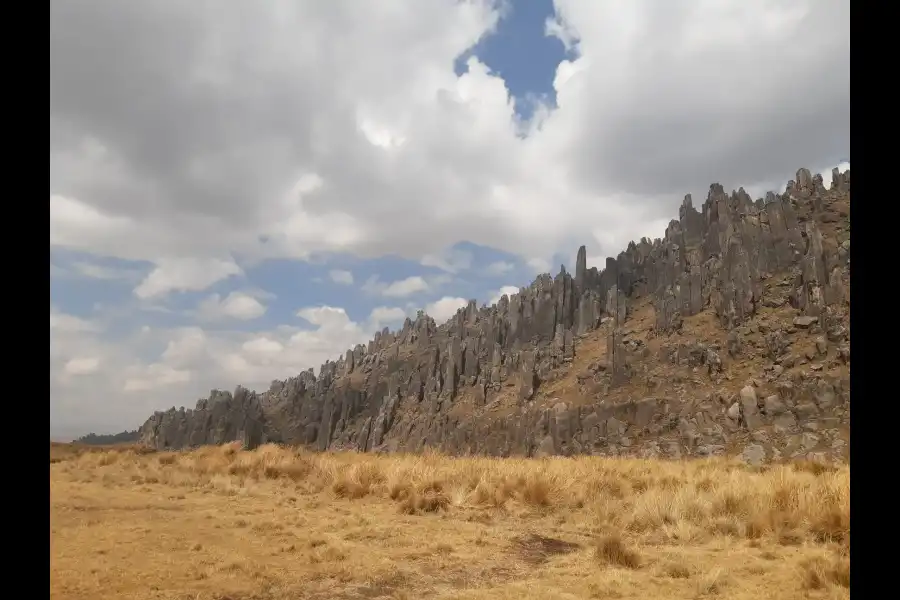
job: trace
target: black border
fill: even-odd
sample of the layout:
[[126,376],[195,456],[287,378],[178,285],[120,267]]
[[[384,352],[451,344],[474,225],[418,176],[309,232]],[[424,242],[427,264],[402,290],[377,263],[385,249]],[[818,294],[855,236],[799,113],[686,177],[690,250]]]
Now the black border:
[[[889,165],[879,168],[877,160],[891,156],[891,151],[866,153],[864,141],[864,122],[867,115],[891,115],[890,107],[885,106],[886,113],[875,107],[888,97],[881,93],[864,94],[864,89],[872,79],[864,78],[870,61],[877,60],[877,55],[867,55],[865,51],[870,40],[889,39],[873,31],[863,31],[862,4],[851,5],[851,39],[856,35],[857,46],[851,50],[851,223],[855,224],[857,235],[851,234],[851,335],[856,341],[855,345],[851,342],[851,398],[856,398],[856,407],[851,409],[851,463],[856,462],[859,468],[851,484],[851,527],[856,533],[852,536],[855,546],[851,543],[851,574],[858,593],[868,588],[877,596],[879,574],[883,577],[886,559],[881,557],[869,539],[867,522],[871,515],[874,522],[882,515],[891,514],[893,507],[874,506],[883,495],[876,490],[869,494],[866,490],[870,483],[865,471],[876,459],[891,460],[891,455],[879,453],[877,447],[882,436],[889,435],[889,431],[869,431],[868,409],[885,410],[886,406],[878,407],[881,401],[869,374],[881,371],[876,364],[881,353],[874,351],[876,338],[866,344],[868,331],[867,320],[873,314],[879,314],[881,310],[868,308],[865,301],[867,284],[875,275],[876,261],[879,257],[890,261],[890,250],[883,253],[876,247],[896,223],[890,220],[881,226],[881,231],[868,229],[869,222],[874,222],[878,199],[870,200],[866,192],[868,160],[872,160],[871,172],[891,174]],[[890,198],[892,178],[878,182],[887,187],[883,193]],[[885,20],[867,16],[866,24],[887,24]],[[889,305],[881,308],[890,316],[890,296],[884,296],[881,301]],[[890,420],[881,426],[889,428],[895,426]],[[887,270],[887,279],[897,276]],[[866,272],[871,267],[873,273],[867,277]],[[858,76],[853,79],[854,66]],[[882,481],[883,486],[894,482]],[[868,3],[867,9],[876,6]]]

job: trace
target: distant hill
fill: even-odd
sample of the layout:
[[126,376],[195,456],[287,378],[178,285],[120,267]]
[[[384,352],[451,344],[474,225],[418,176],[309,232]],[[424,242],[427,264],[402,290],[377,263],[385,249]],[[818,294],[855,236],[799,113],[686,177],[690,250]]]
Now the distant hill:
[[73,441],[76,443],[91,445],[108,445],[138,442],[138,430],[133,431],[125,431],[115,434],[100,434],[90,433]]

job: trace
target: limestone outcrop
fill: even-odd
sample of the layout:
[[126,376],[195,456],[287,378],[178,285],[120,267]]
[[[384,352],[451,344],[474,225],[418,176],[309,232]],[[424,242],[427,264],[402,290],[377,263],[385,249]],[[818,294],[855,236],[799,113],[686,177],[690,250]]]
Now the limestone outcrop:
[[585,247],[578,250],[574,273],[542,274],[529,286],[493,305],[479,308],[473,300],[442,326],[422,312],[395,332],[384,329],[368,343],[348,350],[344,356],[257,393],[240,387],[234,393],[215,391],[191,408],[154,413],[140,429],[141,441],[157,448],[180,448],[238,440],[251,447],[266,442],[308,445],[319,450],[418,451],[430,446],[451,453],[544,455],[582,453],[680,456],[718,454],[746,442],[754,447],[744,453],[751,461],[843,449],[841,427],[849,423],[849,220],[850,172],[833,171],[831,188],[824,188],[822,177],[802,168],[783,193],[753,200],[742,188],[730,194],[714,183],[699,211],[688,194],[662,239],[633,242],[601,270],[587,267]]

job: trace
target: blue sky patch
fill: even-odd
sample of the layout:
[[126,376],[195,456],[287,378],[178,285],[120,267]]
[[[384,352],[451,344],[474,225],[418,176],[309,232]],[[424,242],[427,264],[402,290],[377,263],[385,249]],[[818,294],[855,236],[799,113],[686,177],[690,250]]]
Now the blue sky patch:
[[466,60],[474,54],[493,71],[503,78],[510,93],[515,99],[516,114],[523,120],[529,120],[539,102],[556,107],[556,95],[553,85],[557,67],[561,61],[569,57],[563,44],[559,39],[545,34],[545,22],[555,14],[552,0],[509,0],[495,32],[481,40],[476,46],[456,59],[455,70],[458,76],[467,71]]

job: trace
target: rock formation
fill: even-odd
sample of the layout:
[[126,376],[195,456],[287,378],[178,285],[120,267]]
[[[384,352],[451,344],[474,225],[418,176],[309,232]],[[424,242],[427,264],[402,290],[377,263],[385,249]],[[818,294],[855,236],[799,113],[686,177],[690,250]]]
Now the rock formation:
[[699,211],[688,194],[662,240],[633,242],[601,270],[587,267],[585,247],[578,250],[574,276],[562,269],[556,277],[541,274],[530,286],[490,307],[478,308],[474,300],[440,327],[423,312],[394,333],[386,329],[315,372],[310,369],[259,394],[240,387],[233,393],[216,391],[190,408],[155,413],[140,429],[141,441],[159,448],[179,448],[239,440],[251,447],[266,442],[308,445],[319,450],[417,451],[430,447],[457,454],[534,455],[586,453],[679,456],[739,452],[750,462],[810,454],[833,456],[846,453],[849,418],[849,218],[850,172],[833,171],[830,190],[803,168],[783,192],[754,201],[742,188],[729,195],[715,183]]

